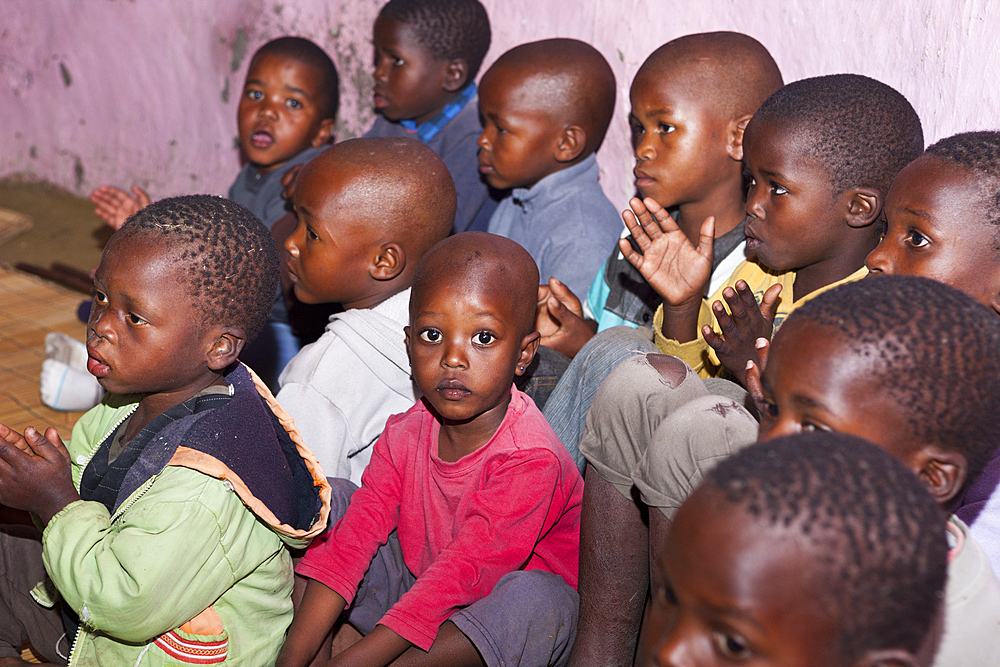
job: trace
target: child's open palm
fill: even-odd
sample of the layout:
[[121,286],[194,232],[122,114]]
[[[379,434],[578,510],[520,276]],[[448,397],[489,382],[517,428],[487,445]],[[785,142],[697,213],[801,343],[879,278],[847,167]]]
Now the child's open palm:
[[101,185],[90,194],[89,198],[95,205],[95,214],[99,217],[114,230],[120,229],[129,217],[150,204],[151,200],[148,194],[136,185],[131,186],[131,195],[113,186]]
[[745,386],[747,363],[758,359],[757,340],[762,339],[770,340],[773,329],[773,322],[782,288],[780,284],[773,285],[765,291],[759,305],[754,294],[745,281],[740,280],[735,283],[736,289],[727,288],[721,293],[730,310],[724,307],[721,301],[715,301],[711,306],[719,325],[720,333],[716,333],[710,326],[704,326],[702,332],[704,339],[715,351],[721,363]]
[[0,504],[17,509],[21,509],[36,513],[44,525],[66,505],[80,498],[71,480],[69,454],[54,427],[48,428],[44,435],[31,427],[27,428],[23,436],[4,425],[0,424]]
[[632,198],[629,203],[630,209],[623,212],[623,218],[630,233],[637,243],[641,253],[634,250],[627,239],[619,240],[619,246],[624,256],[635,267],[659,295],[667,306],[677,307],[700,303],[711,275],[714,237],[714,217],[707,218],[701,226],[699,244],[695,247],[665,209],[652,199]]

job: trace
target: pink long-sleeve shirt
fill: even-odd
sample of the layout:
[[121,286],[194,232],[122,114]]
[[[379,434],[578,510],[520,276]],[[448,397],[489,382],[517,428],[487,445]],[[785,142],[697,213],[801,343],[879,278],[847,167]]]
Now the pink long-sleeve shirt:
[[425,651],[432,645],[440,625],[457,610],[488,595],[502,576],[516,570],[540,569],[560,575],[572,588],[577,586],[580,512],[583,482],[575,464],[535,405],[522,393],[512,388],[512,399],[498,431],[483,447],[455,462],[443,462],[438,455],[439,424],[421,400],[404,414],[391,417],[374,447],[372,458],[344,517],[324,536],[316,540],[298,566],[298,573],[327,585],[350,602],[378,547],[397,529],[405,563],[417,581],[379,622]]

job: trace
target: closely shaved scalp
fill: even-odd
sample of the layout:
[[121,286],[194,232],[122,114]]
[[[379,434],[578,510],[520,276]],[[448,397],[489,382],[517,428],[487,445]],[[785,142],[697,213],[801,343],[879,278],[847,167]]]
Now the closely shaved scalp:
[[300,184],[308,179],[337,178],[337,189],[328,196],[338,198],[338,205],[356,211],[358,216],[367,218],[374,234],[380,235],[382,242],[392,241],[401,244],[410,257],[418,258],[429,248],[448,235],[453,224],[456,208],[456,191],[450,175],[442,160],[422,142],[408,138],[360,138],[340,142],[328,148],[304,166],[298,177]]
[[441,241],[425,254],[417,270],[412,289],[410,303],[411,320],[426,292],[441,284],[483,286],[486,290],[500,294],[511,301],[518,318],[517,327],[522,337],[531,333],[534,329],[539,277],[537,266],[528,252],[516,242],[503,237],[483,232],[464,232]]
[[668,42],[653,52],[644,62],[635,76],[633,85],[655,85],[658,78],[666,76],[685,76],[692,86],[701,91],[724,118],[731,119],[753,114],[765,100],[784,84],[777,65],[765,47],[752,37],[737,32],[713,32],[687,35]]
[[818,600],[839,623],[839,648],[845,664],[854,664],[868,651],[904,649],[916,655],[927,636],[942,599],[947,573],[947,549],[942,511],[917,476],[882,449],[866,441],[839,433],[811,432],[759,442],[732,455],[713,468],[688,502],[702,501],[707,496],[720,501],[718,511],[740,512],[762,530],[760,540],[771,540],[769,530],[798,541],[811,563],[805,571],[786,573],[810,583]]
[[484,77],[494,69],[505,68],[522,82],[524,105],[548,113],[554,122],[580,126],[586,134],[586,147],[584,156],[596,151],[603,139],[610,123],[614,109],[616,86],[614,74],[605,58],[592,46],[576,39],[558,38],[533,42],[516,46],[500,56]]

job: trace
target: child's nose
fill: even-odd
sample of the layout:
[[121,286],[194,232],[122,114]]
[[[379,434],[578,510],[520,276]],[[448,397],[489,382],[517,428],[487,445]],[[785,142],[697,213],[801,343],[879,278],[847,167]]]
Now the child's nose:
[[377,58],[375,62],[375,66],[373,74],[374,79],[380,82],[386,81],[388,77],[389,66],[389,62],[387,58]]
[[485,129],[481,134],[477,140],[477,146],[482,149],[488,149],[490,144],[489,139],[487,135],[487,131]]
[[759,194],[758,189],[755,185],[751,185],[748,191],[746,200],[745,209],[747,214],[759,219],[763,219],[765,216],[762,203],[763,199],[763,196]]
[[442,358],[442,365],[448,368],[468,368],[468,359],[463,345],[455,341],[446,341],[444,352]]
[[691,636],[686,632],[682,623],[675,621],[669,632],[664,636],[654,649],[653,662],[656,667],[683,667],[697,664],[692,655]]
[[649,133],[635,135],[633,142],[633,148],[634,156],[637,160],[648,161],[655,158],[655,150]]
[[865,262],[866,268],[873,273],[893,273],[889,256],[887,239],[884,238],[868,255]]
[[107,308],[100,308],[92,307],[91,318],[90,316],[89,327],[97,337],[105,339],[113,343],[116,338],[116,334],[112,325],[113,318],[109,313]]
[[264,99],[259,108],[259,115],[263,117],[276,118],[278,115],[280,107],[280,103],[274,100],[268,99]]

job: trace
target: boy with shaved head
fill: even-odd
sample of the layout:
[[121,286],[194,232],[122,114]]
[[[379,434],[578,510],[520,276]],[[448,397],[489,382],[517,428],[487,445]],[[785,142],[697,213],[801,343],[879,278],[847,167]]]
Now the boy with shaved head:
[[565,665],[576,629],[579,516],[584,480],[535,405],[513,386],[513,378],[524,373],[538,346],[538,334],[532,325],[539,273],[527,251],[508,239],[478,232],[453,235],[430,250],[421,261],[411,293],[406,341],[414,379],[424,398],[404,414],[391,417],[375,447],[360,489],[342,479],[334,484],[336,526],[307,552],[296,571],[310,580],[277,664],[282,667],[307,665],[349,602],[346,619],[366,636],[334,658],[337,665]]
[[485,128],[479,139],[479,169],[492,187],[503,190],[512,189],[511,196],[501,202],[490,221],[489,231],[516,241],[532,254],[544,283],[554,276],[579,294],[585,291],[623,226],[617,210],[601,190],[595,152],[601,144],[613,114],[616,80],[605,58],[590,45],[573,39],[551,39],[520,45],[504,53],[484,75],[480,84],[479,110]]
[[402,334],[406,321],[410,287],[417,264],[426,250],[448,235],[455,215],[456,194],[449,172],[441,159],[427,145],[409,138],[374,138],[345,141],[331,147],[308,163],[298,175],[293,201],[299,224],[285,244],[289,253],[288,268],[297,298],[306,303],[339,303],[346,311],[333,316],[320,339],[302,349],[290,362],[280,378],[279,402],[291,413],[305,441],[313,448],[327,475],[353,479],[357,484],[371,455],[371,447],[390,415],[407,410],[421,395],[412,381]]

